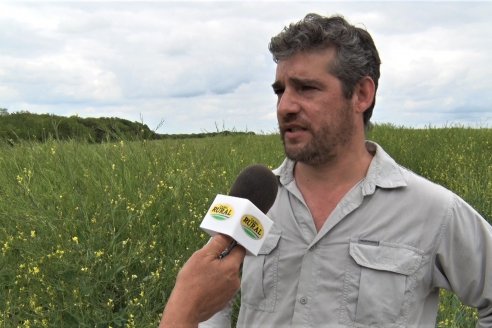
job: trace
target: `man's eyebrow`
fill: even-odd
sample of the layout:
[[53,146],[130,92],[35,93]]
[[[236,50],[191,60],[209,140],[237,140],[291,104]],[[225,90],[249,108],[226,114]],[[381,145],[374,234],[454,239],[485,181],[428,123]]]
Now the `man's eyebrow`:
[[302,78],[298,78],[292,77],[294,78],[290,78],[291,83],[295,85],[309,85],[320,86],[323,84],[318,80],[314,79]]
[[[301,78],[291,77],[293,78],[289,78],[289,80],[293,85],[298,86],[306,85],[311,85],[315,86],[322,87],[323,85],[320,81],[315,79]],[[276,90],[280,89],[285,87],[283,83],[279,81],[275,81],[272,85],[272,89]]]

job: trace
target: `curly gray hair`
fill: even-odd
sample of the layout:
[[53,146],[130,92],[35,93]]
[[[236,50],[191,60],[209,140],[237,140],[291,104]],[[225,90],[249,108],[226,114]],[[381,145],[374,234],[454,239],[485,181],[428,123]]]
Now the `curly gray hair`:
[[[366,30],[351,25],[341,16],[337,15],[329,17],[324,17],[310,12],[302,20],[285,27],[279,34],[271,38],[269,49],[273,56],[275,62],[288,58],[299,52],[323,49],[334,47],[336,51],[336,59],[329,69],[330,73],[337,77],[342,83],[345,98],[351,98],[356,84],[361,78],[368,76],[373,80],[377,91],[381,63],[377,49],[371,36]],[[375,103],[375,96],[372,103],[364,113],[364,125],[368,126]]]

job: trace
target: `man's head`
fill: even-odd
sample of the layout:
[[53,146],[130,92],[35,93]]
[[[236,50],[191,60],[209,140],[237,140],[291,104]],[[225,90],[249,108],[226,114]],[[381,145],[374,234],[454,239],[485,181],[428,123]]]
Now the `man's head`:
[[[276,63],[282,60],[289,58],[298,53],[333,48],[336,52],[336,56],[331,66],[326,69],[341,81],[344,94],[347,99],[351,98],[355,87],[358,81],[367,76],[373,80],[376,90],[378,85],[380,61],[379,54],[369,33],[365,30],[351,25],[341,16],[324,17],[316,14],[307,14],[303,20],[285,27],[283,31],[271,39],[269,49]],[[375,96],[372,103],[363,114],[364,125],[368,125],[375,103]]]

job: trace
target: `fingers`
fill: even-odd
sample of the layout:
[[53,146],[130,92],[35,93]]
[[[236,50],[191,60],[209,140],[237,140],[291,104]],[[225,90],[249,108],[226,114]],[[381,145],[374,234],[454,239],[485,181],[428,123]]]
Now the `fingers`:
[[[220,234],[216,234],[212,239],[204,248],[206,248],[206,255],[216,258],[227,248],[231,246],[232,238],[226,235]],[[228,255],[224,257],[224,259],[229,258],[231,259],[227,260],[231,263],[237,263],[239,267],[244,259],[246,251],[243,247],[237,244]]]
[[212,239],[204,248],[205,249],[206,247],[208,255],[214,255],[212,256],[216,257],[230,245],[233,239],[231,237],[221,234],[216,234]]

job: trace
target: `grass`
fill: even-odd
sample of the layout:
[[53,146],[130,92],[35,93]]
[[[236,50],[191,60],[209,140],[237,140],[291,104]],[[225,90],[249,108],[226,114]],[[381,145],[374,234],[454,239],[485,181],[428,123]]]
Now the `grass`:
[[[217,193],[226,193],[240,170],[251,163],[263,163],[273,168],[279,165],[284,157],[278,135],[231,135],[212,138],[109,143],[97,145],[78,142],[49,140],[44,143],[22,143],[13,147],[0,143],[0,327],[156,327],[178,270],[194,250],[202,246],[208,238],[198,227],[213,198]],[[403,165],[456,191],[490,221],[492,214],[492,130],[459,128],[412,130],[379,125],[371,133],[371,138],[379,143]],[[441,304],[438,327],[474,327],[476,312],[463,306],[452,296],[445,293]]]

